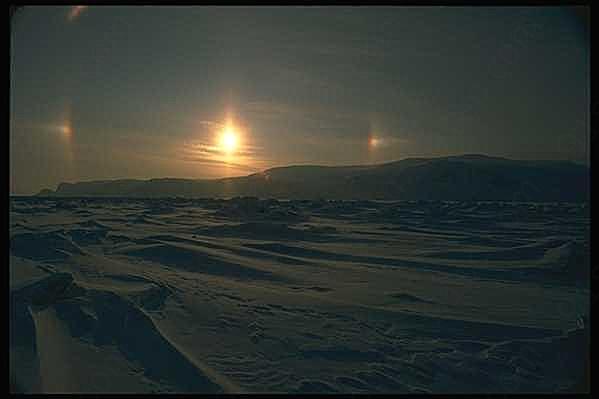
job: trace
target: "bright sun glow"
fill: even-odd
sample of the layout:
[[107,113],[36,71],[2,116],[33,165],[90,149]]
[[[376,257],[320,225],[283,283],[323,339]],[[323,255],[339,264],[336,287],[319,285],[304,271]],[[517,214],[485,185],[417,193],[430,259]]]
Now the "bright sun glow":
[[231,127],[227,127],[223,132],[220,139],[220,144],[221,148],[225,153],[230,154],[236,150],[238,146],[238,136],[235,130]]
[[381,138],[371,137],[369,141],[369,143],[372,148],[377,147],[381,145]]

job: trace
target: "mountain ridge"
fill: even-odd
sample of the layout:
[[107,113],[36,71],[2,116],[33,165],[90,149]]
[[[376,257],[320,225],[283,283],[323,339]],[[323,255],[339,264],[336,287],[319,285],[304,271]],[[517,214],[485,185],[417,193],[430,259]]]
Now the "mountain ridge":
[[516,160],[479,154],[464,154],[434,158],[409,158],[380,164],[336,166],[314,165],[293,165],[277,167],[244,176],[210,179],[163,178],[100,180],[70,183],[60,183],[55,191],[45,189],[36,195],[55,197],[81,196],[182,197],[219,197],[252,196],[285,199],[349,199],[470,200],[557,201],[575,202],[588,201],[590,189],[589,167],[569,161],[529,160]]

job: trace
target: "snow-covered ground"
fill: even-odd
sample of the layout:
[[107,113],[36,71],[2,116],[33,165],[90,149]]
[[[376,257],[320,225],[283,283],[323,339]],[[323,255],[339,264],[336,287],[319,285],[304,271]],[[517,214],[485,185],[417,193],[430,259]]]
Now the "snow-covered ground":
[[160,200],[11,198],[10,219],[10,375],[17,390],[43,392],[335,392],[354,393],[465,392],[554,392],[577,386],[584,370],[588,347],[588,326],[580,328],[589,306],[589,210],[587,205],[471,202],[284,201],[247,199],[219,200]]

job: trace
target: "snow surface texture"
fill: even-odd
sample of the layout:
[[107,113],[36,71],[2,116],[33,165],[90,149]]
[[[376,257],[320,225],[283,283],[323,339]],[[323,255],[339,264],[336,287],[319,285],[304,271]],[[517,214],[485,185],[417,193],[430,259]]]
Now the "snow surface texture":
[[23,392],[130,392],[437,393],[492,393],[577,391],[588,369],[589,338],[587,317],[589,304],[589,212],[587,205],[473,202],[280,201],[243,198],[228,200],[165,200],[11,198],[10,221],[10,374],[12,389]]

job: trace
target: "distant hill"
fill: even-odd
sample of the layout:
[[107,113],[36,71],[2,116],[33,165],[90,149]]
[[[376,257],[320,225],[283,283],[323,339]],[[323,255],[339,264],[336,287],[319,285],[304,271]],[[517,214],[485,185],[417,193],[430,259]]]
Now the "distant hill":
[[589,201],[590,179],[588,167],[565,161],[524,161],[473,154],[465,155],[434,158],[410,158],[385,164],[357,166],[293,166],[272,168],[262,172],[240,177],[204,180],[166,178],[162,179],[96,181],[59,184],[56,191],[46,189],[37,194],[41,196],[70,197],[105,196],[134,197],[218,197],[251,196],[285,199],[364,199],[413,200],[492,200],[515,201],[559,201],[574,202]]

